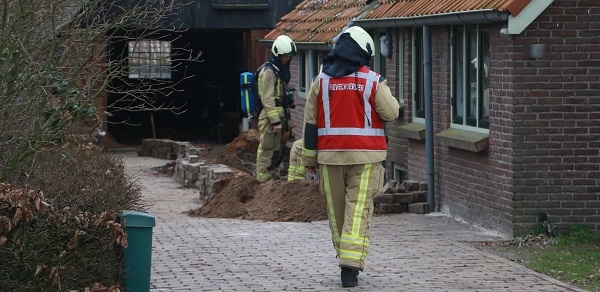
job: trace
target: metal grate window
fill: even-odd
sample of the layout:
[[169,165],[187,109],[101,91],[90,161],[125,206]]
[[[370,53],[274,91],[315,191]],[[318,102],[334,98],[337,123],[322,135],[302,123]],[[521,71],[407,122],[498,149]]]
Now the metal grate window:
[[153,40],[137,40],[135,41],[129,41],[128,46],[129,60],[129,78],[134,79],[142,79],[146,78],[153,79],[171,79],[171,42],[167,41]]

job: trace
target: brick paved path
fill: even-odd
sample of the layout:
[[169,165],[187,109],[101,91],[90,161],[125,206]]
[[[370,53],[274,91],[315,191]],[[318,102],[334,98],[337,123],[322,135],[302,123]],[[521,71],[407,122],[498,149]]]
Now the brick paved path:
[[[495,235],[445,216],[402,214],[387,216],[375,216],[373,224],[370,253],[366,261],[365,271],[359,275],[359,286],[348,289],[341,288],[338,268],[326,221],[308,223],[266,222],[225,219],[193,218],[182,212],[200,207],[196,190],[182,188],[170,177],[156,177],[153,181],[141,185],[143,196],[151,204],[150,211],[156,218],[156,226],[153,230],[153,247],[151,291],[400,291],[583,291],[549,277],[542,275],[513,262],[476,249],[463,242],[469,241],[499,239]],[[124,157],[128,172],[140,174],[139,170],[164,165],[167,161],[148,157],[139,157],[134,153],[119,153]]]

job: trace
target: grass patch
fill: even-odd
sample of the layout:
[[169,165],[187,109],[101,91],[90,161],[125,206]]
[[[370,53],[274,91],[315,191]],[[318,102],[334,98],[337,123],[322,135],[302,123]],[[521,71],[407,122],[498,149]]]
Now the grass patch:
[[498,243],[488,243],[478,246],[481,248],[520,263],[535,271],[590,291],[600,291],[600,233],[590,231],[585,225],[574,225],[568,233],[553,237],[546,234],[536,236],[530,235],[519,237],[509,241]]

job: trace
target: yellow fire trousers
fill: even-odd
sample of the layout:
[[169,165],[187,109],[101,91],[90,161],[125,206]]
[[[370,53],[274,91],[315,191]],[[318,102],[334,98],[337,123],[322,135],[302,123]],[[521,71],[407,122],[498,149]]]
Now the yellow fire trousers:
[[290,156],[288,170],[288,181],[299,180],[305,180],[305,168],[302,160],[302,156],[303,138],[298,140],[294,141],[289,156]]
[[274,180],[276,169],[281,162],[280,160],[283,155],[282,151],[286,141],[282,140],[282,133],[277,134],[274,132],[274,128],[270,123],[268,119],[259,120],[259,125],[260,140],[257,152],[256,173],[257,179],[261,182],[268,182]]
[[370,231],[373,213],[373,198],[383,190],[384,170],[381,163],[371,163],[369,164],[345,165],[327,165],[321,164],[319,169],[320,175],[320,191],[326,198],[329,222],[332,235],[332,239],[341,267],[351,267],[363,270],[365,258],[368,254]]

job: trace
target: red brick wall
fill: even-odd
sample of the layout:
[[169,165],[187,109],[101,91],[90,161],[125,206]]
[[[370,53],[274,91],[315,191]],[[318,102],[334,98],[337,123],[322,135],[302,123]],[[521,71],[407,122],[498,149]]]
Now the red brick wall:
[[[565,230],[574,223],[584,223],[596,230],[600,229],[600,59],[600,2],[587,0],[558,0],[521,34],[514,36],[500,36],[501,23],[491,26],[490,109],[489,149],[481,153],[452,149],[435,142],[435,192],[439,210],[472,223],[495,229],[509,235],[531,232],[542,225],[542,213],[549,215],[547,220],[560,230]],[[435,134],[449,127],[449,88],[449,43],[448,28],[432,27],[434,123]],[[408,143],[408,151],[405,159],[409,179],[426,181],[424,142],[397,138],[390,138],[390,148],[401,149]],[[411,34],[408,30],[405,34],[405,97],[406,109],[404,122],[410,122],[412,78]],[[550,53],[542,59],[530,59],[525,53],[526,45],[535,43],[546,44]],[[397,133],[398,124],[390,125],[389,133]]]
[[[512,235],[512,143],[511,126],[512,116],[510,103],[511,95],[510,88],[512,76],[506,77],[510,72],[510,54],[507,54],[506,41],[500,34],[501,24],[490,25],[491,34],[490,39],[491,48],[490,53],[490,111],[489,148],[485,151],[478,153],[449,148],[437,143],[435,156],[436,188],[439,209],[472,223],[496,230],[508,235]],[[440,50],[447,48],[439,57],[443,61],[434,71],[445,72],[436,79],[434,74],[434,84],[443,84],[434,88],[434,114],[436,118],[434,127],[436,132],[441,131],[450,127],[450,88],[449,84],[450,70],[449,35],[439,38],[446,43],[439,46]]]
[[[303,138],[304,116],[304,108],[306,99],[306,96],[300,97],[296,94],[295,102],[296,108],[291,111],[292,120],[295,126],[294,133],[294,139],[292,139],[288,142],[288,146],[290,146],[294,140]],[[292,77],[290,82],[290,86],[296,87],[298,83],[298,72],[299,68],[298,59],[297,57],[293,58],[290,67]],[[328,52],[329,51],[319,51],[318,56],[319,60],[323,59]],[[319,65],[323,62],[319,61]],[[308,92],[309,87],[306,91]]]
[[[506,38],[501,38],[499,32],[502,25],[495,25],[492,29],[491,73],[495,76],[491,81],[491,105],[490,148],[482,153],[477,153],[445,147],[434,140],[435,196],[438,210],[472,223],[494,229],[506,234],[512,235],[512,188],[511,113],[512,107],[507,104],[511,97],[512,76],[504,77],[511,69],[510,54],[507,49]],[[449,27],[432,27],[432,79],[434,134],[450,127],[450,38]],[[409,180],[427,181],[426,164],[425,141],[407,140],[398,137],[390,139],[390,149],[407,149],[405,161]],[[405,115],[403,122],[412,122],[412,31],[408,29],[404,35],[405,41],[404,67]],[[400,123],[390,126],[389,133],[395,133]]]
[[[479,225],[497,230],[508,235],[516,235],[533,231],[541,225],[542,213],[547,214],[549,221],[560,230],[565,230],[574,223],[584,223],[596,230],[600,229],[600,24],[600,2],[589,0],[557,0],[521,34],[514,36],[500,35],[501,23],[491,25],[490,111],[489,147],[485,152],[477,153],[445,147],[435,141],[435,191],[438,210]],[[397,72],[404,69],[405,114],[402,120],[388,124],[390,148],[388,161],[405,165],[409,179],[426,181],[425,141],[406,140],[399,137],[398,126],[411,121],[412,111],[412,46],[410,29],[404,32],[396,31],[398,37],[403,36],[405,41],[404,68],[398,68],[398,49],[387,65],[387,76],[392,92],[398,92]],[[433,64],[434,133],[437,133],[450,127],[450,39],[448,27],[432,27]],[[525,52],[526,45],[535,43],[547,44],[550,54],[540,59],[530,59]],[[296,119],[300,119],[303,107],[300,105]],[[386,163],[390,174],[392,163]]]
[[[303,138],[304,116],[304,112],[305,98],[298,98],[296,94],[295,103],[297,108],[290,110],[292,118],[292,122],[295,127],[293,131],[293,137],[289,139],[288,146],[291,147],[291,145],[295,140]],[[290,66],[291,75],[292,75],[289,85],[295,88],[298,83],[298,74],[299,70],[298,57],[292,59]]]
[[[584,0],[557,0],[523,33],[512,39],[514,60],[513,74],[514,78],[514,182],[515,232],[520,233],[529,231],[540,224],[540,213],[547,213],[549,221],[563,231],[574,223],[584,223],[598,231],[600,223],[600,73],[600,1]],[[540,59],[529,59],[524,52],[525,44],[540,43],[549,46],[549,55]]]
[[[406,172],[407,168],[408,141],[399,136],[398,127],[406,123],[409,116],[407,109],[408,105],[406,103],[410,97],[410,91],[404,90],[404,103],[405,112],[397,121],[386,123],[386,133],[388,137],[388,157],[386,165],[387,179],[393,179],[394,173],[393,164],[400,165]],[[393,95],[398,98],[399,91],[397,87],[406,85],[406,79],[400,80],[400,76],[399,72],[402,70],[405,77],[409,72],[406,66],[403,68],[399,68],[399,58],[404,58],[404,62],[406,62],[405,56],[400,53],[407,50],[398,47],[398,40],[406,38],[402,30],[390,30],[391,38],[393,45],[392,47],[393,51],[392,56],[386,61],[386,78]]]

